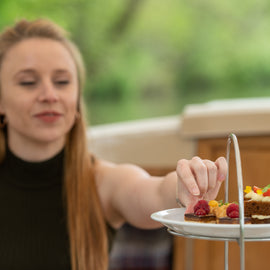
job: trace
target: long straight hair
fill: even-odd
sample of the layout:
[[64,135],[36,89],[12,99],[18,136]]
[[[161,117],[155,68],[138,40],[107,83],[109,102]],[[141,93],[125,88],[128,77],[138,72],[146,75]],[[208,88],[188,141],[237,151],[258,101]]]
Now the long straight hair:
[[[108,263],[108,247],[106,230],[106,226],[99,197],[96,186],[94,175],[94,165],[87,147],[86,124],[83,107],[82,96],[82,90],[84,82],[84,67],[82,59],[78,49],[67,37],[66,33],[62,28],[50,21],[45,19],[41,19],[30,21],[24,19],[19,21],[12,27],[6,29],[0,36],[0,69],[6,53],[13,46],[24,40],[31,38],[42,38],[49,39],[60,42],[69,52],[75,63],[77,68],[79,93],[78,98],[78,111],[80,116],[76,119],[75,123],[66,138],[65,153],[64,176],[64,200],[66,209],[67,221],[67,225],[69,236],[71,265],[73,270],[103,270],[107,269]],[[0,162],[5,158],[5,142],[6,138],[5,129],[1,129],[0,134]],[[0,99],[1,97],[1,80],[0,82]]]

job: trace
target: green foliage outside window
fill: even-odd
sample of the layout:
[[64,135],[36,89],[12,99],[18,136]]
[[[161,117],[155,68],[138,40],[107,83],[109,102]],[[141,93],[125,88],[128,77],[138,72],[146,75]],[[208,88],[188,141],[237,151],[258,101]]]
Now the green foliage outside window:
[[41,17],[49,18],[66,28],[82,52],[87,69],[87,85],[84,93],[87,110],[91,124],[99,124],[175,114],[179,114],[187,103],[198,103],[216,99],[269,96],[270,92],[270,2],[266,0],[252,1],[229,0],[223,1],[207,0],[47,0],[0,0],[1,15],[0,30],[20,18],[34,19]]

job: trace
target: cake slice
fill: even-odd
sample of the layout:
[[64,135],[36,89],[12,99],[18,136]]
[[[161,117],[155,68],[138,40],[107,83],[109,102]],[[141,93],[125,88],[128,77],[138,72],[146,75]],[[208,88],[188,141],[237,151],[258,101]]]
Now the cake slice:
[[251,217],[251,220],[252,224],[263,224],[270,223],[270,185],[265,186],[267,187],[261,188],[255,186],[252,187],[248,185],[244,191],[245,193],[244,199],[245,197],[244,204],[244,212],[246,217]]

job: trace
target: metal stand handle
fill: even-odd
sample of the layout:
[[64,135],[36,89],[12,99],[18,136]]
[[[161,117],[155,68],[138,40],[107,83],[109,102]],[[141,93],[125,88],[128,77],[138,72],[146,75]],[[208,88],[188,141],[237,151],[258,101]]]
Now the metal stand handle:
[[[237,179],[238,189],[239,211],[240,236],[238,240],[238,243],[240,247],[240,268],[241,270],[245,270],[245,251],[244,230],[244,208],[243,187],[243,179],[242,174],[241,161],[239,147],[237,137],[232,133],[228,136],[227,147],[227,155],[228,171],[225,184],[225,202],[228,202],[228,198],[229,176],[229,166],[230,150],[231,142],[233,142],[236,162]],[[228,241],[225,241],[225,265],[224,270],[228,270]]]

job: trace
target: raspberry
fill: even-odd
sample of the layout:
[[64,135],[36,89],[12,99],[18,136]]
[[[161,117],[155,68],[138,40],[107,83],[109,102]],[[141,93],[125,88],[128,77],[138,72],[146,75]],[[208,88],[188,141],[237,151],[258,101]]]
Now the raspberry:
[[[239,208],[238,204],[232,203],[227,207],[226,211],[226,215],[229,217],[233,218],[237,217],[238,219],[239,215]],[[237,211],[237,216],[235,216],[236,214]],[[233,213],[234,212],[236,213]]]
[[231,211],[228,216],[231,218],[239,218],[239,212],[237,211]]
[[270,196],[270,188],[268,188],[267,191],[266,190],[263,194],[264,198],[266,196]]
[[203,209],[207,215],[208,213],[209,215],[210,209],[210,208],[207,201],[205,200],[199,200],[195,206],[194,207],[194,213],[196,213],[198,209]]
[[195,215],[199,216],[203,216],[207,214],[205,210],[201,208],[200,208],[196,210]]

